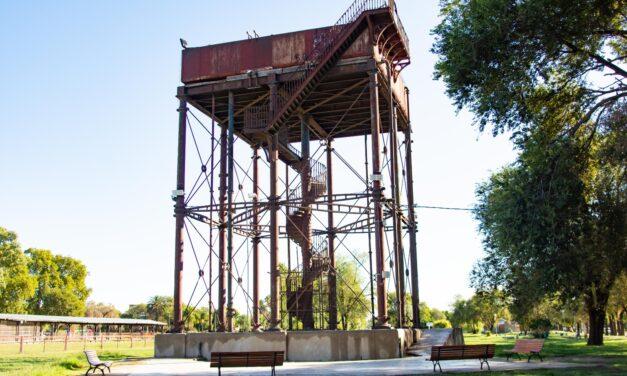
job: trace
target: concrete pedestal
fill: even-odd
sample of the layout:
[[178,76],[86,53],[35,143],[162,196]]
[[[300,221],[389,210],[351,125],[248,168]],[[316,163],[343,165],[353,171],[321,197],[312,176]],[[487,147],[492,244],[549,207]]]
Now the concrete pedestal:
[[212,351],[286,351],[286,360],[291,361],[331,361],[398,358],[403,356],[406,349],[412,345],[415,339],[420,337],[420,333],[412,329],[391,329],[387,330],[363,330],[351,331],[329,330],[281,332],[211,333],[158,334],[155,339],[155,358],[209,358]]

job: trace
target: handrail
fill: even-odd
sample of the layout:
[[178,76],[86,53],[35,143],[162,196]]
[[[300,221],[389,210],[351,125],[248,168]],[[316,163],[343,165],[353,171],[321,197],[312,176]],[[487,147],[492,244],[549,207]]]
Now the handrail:
[[[363,12],[370,10],[385,8],[390,6],[393,2],[389,0],[355,0],[341,16],[335,24],[328,29],[327,33],[324,37],[315,39],[313,49],[309,56],[304,56],[301,68],[298,72],[297,77],[293,80],[285,82],[282,86],[283,91],[287,93],[290,99],[299,92],[301,87],[311,75],[320,65],[325,63],[324,57],[330,52],[332,48],[352,23],[356,21]],[[290,100],[280,100],[276,109],[283,109]],[[273,122],[281,112],[275,110]],[[300,73],[304,71],[304,74]]]

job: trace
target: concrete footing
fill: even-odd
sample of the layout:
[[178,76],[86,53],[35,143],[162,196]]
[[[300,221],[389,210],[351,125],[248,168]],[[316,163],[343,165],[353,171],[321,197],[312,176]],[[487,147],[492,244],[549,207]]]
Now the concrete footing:
[[212,351],[285,351],[287,361],[332,361],[398,358],[404,356],[405,350],[413,344],[416,339],[420,337],[420,332],[412,329],[389,329],[387,330],[362,330],[350,331],[328,330],[308,331],[225,333],[220,332],[204,333],[170,334],[158,334],[155,339],[155,358],[209,358]]

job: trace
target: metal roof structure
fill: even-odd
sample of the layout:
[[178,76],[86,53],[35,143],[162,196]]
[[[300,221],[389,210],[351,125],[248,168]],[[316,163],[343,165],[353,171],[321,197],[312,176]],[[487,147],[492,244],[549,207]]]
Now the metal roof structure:
[[107,318],[91,317],[56,316],[23,314],[8,314],[0,313],[0,321],[3,320],[24,323],[54,323],[96,325],[148,325],[165,326],[165,323],[152,320],[142,319]]

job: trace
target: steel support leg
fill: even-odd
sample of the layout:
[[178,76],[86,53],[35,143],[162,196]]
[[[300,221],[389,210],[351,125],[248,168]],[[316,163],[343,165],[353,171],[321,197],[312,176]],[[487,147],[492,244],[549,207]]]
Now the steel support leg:
[[174,313],[172,332],[179,333],[183,331],[184,327],[182,312],[182,291],[183,257],[183,237],[185,213],[185,202],[184,198],[185,180],[185,164],[186,142],[187,112],[186,100],[181,98],[178,110],[179,114],[178,147],[177,172],[177,180],[175,200],[175,257],[174,278],[173,315]]
[[234,330],[233,323],[233,307],[232,284],[233,279],[231,274],[232,270],[233,238],[232,220],[233,212],[232,207],[234,187],[234,114],[234,99],[233,92],[229,91],[228,96],[228,182],[228,195],[227,199],[228,203],[227,216],[227,299],[227,331],[231,332]]
[[[415,214],[413,184],[412,142],[411,137],[411,122],[410,120],[405,131],[406,182],[407,186],[406,189],[408,205],[408,216],[409,224],[408,228],[409,234],[409,245],[411,278],[412,296],[412,327],[416,329],[420,327],[419,291],[417,251],[417,226]],[[406,101],[408,108],[408,118],[409,116],[409,90],[406,88]]]
[[278,265],[278,251],[279,239],[278,216],[279,207],[278,206],[277,186],[278,176],[277,166],[278,156],[278,137],[275,133],[272,137],[269,148],[270,166],[270,224],[270,274],[271,278],[270,285],[270,330],[280,330],[280,320],[279,311],[280,297],[279,293],[280,273]]
[[372,163],[372,172],[373,178],[372,189],[374,217],[375,248],[377,276],[376,274],[377,288],[377,323],[376,328],[389,328],[387,306],[387,293],[385,283],[385,252],[383,234],[384,227],[381,202],[382,198],[381,172],[380,157],[380,119],[378,91],[378,74],[376,69],[369,73],[370,79],[369,85],[370,95],[371,123]]
[[400,212],[400,180],[399,176],[397,124],[395,113],[396,109],[394,104],[393,89],[393,81],[390,64],[388,65],[389,113],[390,135],[391,169],[391,188],[394,208],[393,219],[393,240],[395,264],[395,270],[397,289],[397,327],[401,328],[405,326],[405,278],[404,255],[402,243]]
[[259,182],[258,177],[258,161],[259,157],[258,152],[258,146],[253,146],[253,163],[252,167],[253,183],[253,227],[255,235],[252,241],[253,249],[253,289],[252,293],[253,299],[253,312],[252,325],[253,331],[258,331],[260,327],[259,316],[259,244],[260,240],[259,225],[259,203],[258,198],[259,190],[258,186]]
[[327,172],[327,184],[328,218],[327,222],[328,238],[329,271],[328,276],[328,293],[329,315],[329,329],[333,330],[337,329],[337,283],[334,240],[335,240],[333,204],[333,161],[332,157],[333,151],[331,138],[327,142],[326,154]]
[[219,177],[220,181],[219,192],[219,223],[218,246],[219,265],[218,272],[218,305],[217,309],[218,323],[218,331],[227,331],[226,302],[226,280],[227,276],[226,271],[227,267],[226,248],[227,244],[226,227],[226,220],[227,172],[227,127],[223,124],[221,125],[220,146],[220,172]]

